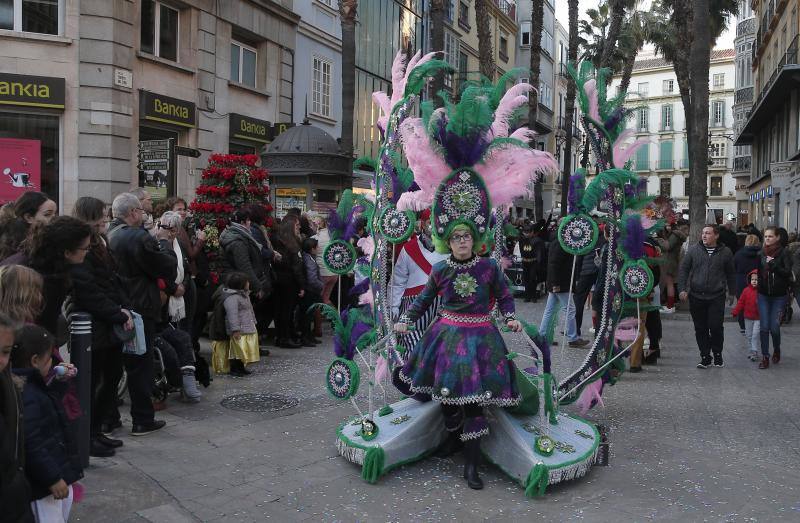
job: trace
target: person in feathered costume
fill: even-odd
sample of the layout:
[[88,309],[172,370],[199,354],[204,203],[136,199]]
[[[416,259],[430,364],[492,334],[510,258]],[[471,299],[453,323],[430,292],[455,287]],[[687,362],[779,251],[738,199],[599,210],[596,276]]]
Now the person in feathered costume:
[[527,102],[527,93],[534,88],[527,84],[518,84],[505,92],[506,78],[500,78],[497,86],[471,85],[462,91],[460,103],[454,104],[443,94],[444,107],[434,110],[429,103],[423,105],[423,118],[408,118],[401,125],[404,152],[420,190],[399,197],[398,208],[432,207],[432,234],[436,251],[451,254],[447,259],[434,265],[424,289],[394,327],[396,332],[405,333],[430,307],[439,294],[442,298],[440,314],[418,342],[397,376],[411,394],[428,394],[441,404],[451,442],[460,428],[466,458],[464,476],[470,488],[481,489],[483,484],[477,472],[480,450],[480,438],[490,431],[482,407],[491,405],[512,406],[520,402],[513,368],[504,342],[492,318],[492,309],[496,304],[507,327],[517,333],[523,328],[514,315],[514,303],[501,268],[495,259],[480,256],[491,251],[493,242],[492,209],[510,203],[514,198],[526,194],[530,182],[543,172],[557,170],[556,163],[549,154],[529,148],[527,142],[533,133],[523,127],[508,137],[509,122],[516,110]]

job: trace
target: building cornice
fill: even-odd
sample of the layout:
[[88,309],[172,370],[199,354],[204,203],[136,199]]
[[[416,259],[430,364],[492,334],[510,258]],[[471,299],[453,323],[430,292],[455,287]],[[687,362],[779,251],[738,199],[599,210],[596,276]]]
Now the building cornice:
[[341,39],[334,36],[318,28],[303,20],[301,20],[298,26],[298,33],[317,42],[327,46],[336,51],[341,52],[342,46]]

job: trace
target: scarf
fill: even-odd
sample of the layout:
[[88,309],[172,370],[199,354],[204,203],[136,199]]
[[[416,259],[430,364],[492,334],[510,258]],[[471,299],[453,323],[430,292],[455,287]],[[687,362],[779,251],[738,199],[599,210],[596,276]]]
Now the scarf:
[[[168,313],[169,317],[172,322],[178,322],[186,317],[185,301],[183,297],[170,296],[168,302]],[[177,274],[175,282],[177,284],[183,283],[185,275],[182,252],[178,240],[174,238],[173,243],[173,248],[177,256]]]
[[772,258],[776,258],[780,252],[782,248],[781,243],[777,242],[771,245],[767,245],[765,244],[763,248],[765,255]]
[[262,246],[253,236],[250,229],[246,226],[242,224],[236,223],[232,223],[227,226],[241,233],[242,234],[255,244],[260,253]]

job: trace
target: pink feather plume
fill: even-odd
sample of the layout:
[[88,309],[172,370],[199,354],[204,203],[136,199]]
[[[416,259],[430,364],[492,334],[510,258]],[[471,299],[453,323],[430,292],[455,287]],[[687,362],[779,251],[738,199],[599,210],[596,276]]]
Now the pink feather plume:
[[515,139],[528,143],[535,139],[538,134],[534,131],[526,127],[520,127],[513,132],[509,137]]
[[430,208],[433,202],[434,192],[418,190],[403,193],[400,197],[396,205],[397,209],[402,211],[409,210],[416,212],[419,212],[425,209]]
[[638,139],[629,144],[624,143],[627,139],[634,135],[634,131],[631,129],[627,129],[621,133],[615,142],[612,149],[612,158],[614,166],[618,168],[623,168],[624,166],[641,146],[649,143],[649,140],[645,138]]
[[528,93],[536,89],[530,84],[526,83],[520,83],[511,87],[504,95],[500,101],[494,115],[494,120],[491,129],[494,137],[504,137],[508,136],[509,124],[509,120],[515,110],[519,107],[528,102]]
[[400,131],[404,146],[404,150],[408,163],[414,174],[414,179],[421,190],[433,194],[438,186],[451,170],[442,157],[434,150],[420,118],[408,118],[401,124]]
[[602,385],[602,380],[598,379],[587,385],[583,389],[576,403],[581,415],[585,415],[592,407],[595,402],[601,406],[605,407],[601,397]]
[[593,79],[588,81],[584,84],[584,89],[589,102],[589,116],[597,122],[602,123],[599,112],[599,107],[598,92],[596,86],[596,80]]
[[534,180],[544,172],[557,172],[559,167],[550,153],[533,149],[508,145],[494,148],[482,161],[475,165],[476,172],[481,175],[485,182],[490,196],[492,205],[497,206],[510,203],[516,198],[529,193],[529,183]]

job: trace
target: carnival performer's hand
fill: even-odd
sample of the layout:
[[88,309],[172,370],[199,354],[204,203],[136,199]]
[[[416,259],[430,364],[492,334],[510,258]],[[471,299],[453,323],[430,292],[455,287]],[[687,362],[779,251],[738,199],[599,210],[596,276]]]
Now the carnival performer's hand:
[[134,324],[133,319],[131,314],[128,310],[124,309],[120,309],[128,318],[128,319],[124,324],[124,330],[129,331],[133,329],[134,328]]
[[552,292],[557,293],[561,292],[560,291],[560,286],[553,286],[552,291]]
[[178,298],[184,296],[185,292],[185,288],[183,284],[179,284],[176,289],[175,294],[174,292],[174,297]]
[[232,333],[231,336],[234,340],[239,341],[241,338],[241,332],[237,331],[236,331]]
[[683,291],[679,293],[679,299],[684,302],[687,301],[688,297],[688,292],[684,291]]
[[49,487],[49,490],[53,496],[57,500],[66,499],[69,494],[68,484],[61,478],[58,482]]
[[507,326],[511,331],[516,332],[521,332],[523,328],[521,324],[518,320],[513,320],[508,322],[507,321]]
[[195,234],[196,240],[199,241],[205,241],[206,237],[206,235],[204,231],[202,230],[197,230]]
[[57,365],[54,369],[55,375],[55,379],[59,381],[66,381],[75,377],[78,373],[77,369],[73,364],[62,362]]
[[407,333],[408,331],[408,326],[405,322],[399,322],[394,324],[394,331],[397,333]]

